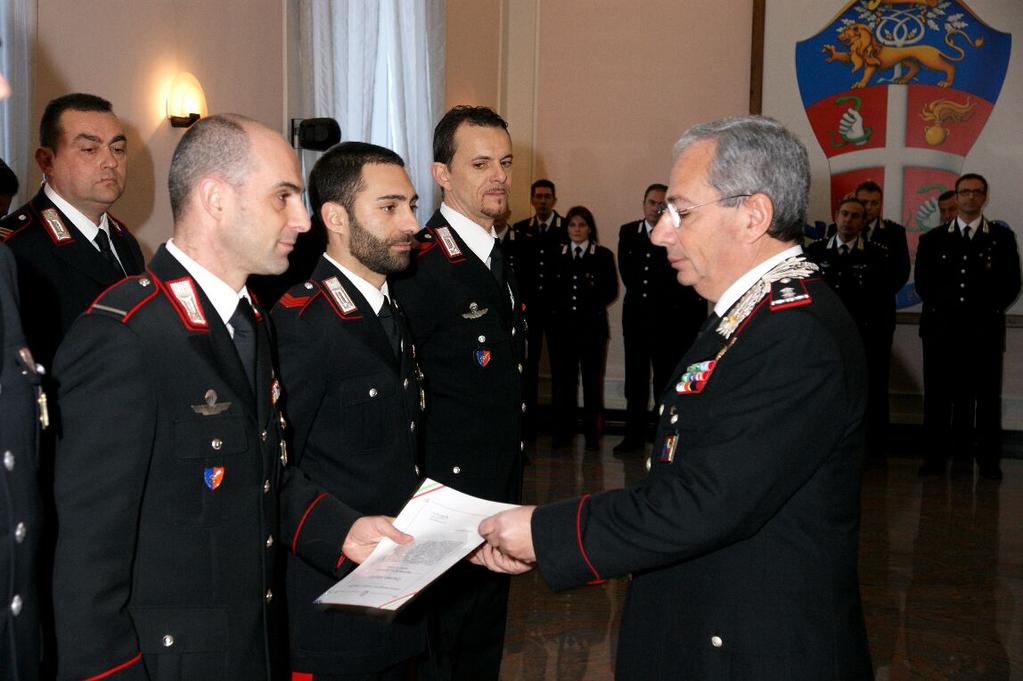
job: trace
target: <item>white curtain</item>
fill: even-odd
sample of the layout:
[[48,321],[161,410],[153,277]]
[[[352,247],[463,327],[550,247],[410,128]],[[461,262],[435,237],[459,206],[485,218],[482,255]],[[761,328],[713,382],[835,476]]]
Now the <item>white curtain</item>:
[[11,96],[0,104],[0,155],[16,174],[20,184],[19,192],[12,201],[12,209],[18,207],[34,194],[36,188],[26,186],[28,172],[37,140],[37,130],[31,112],[33,71],[32,66],[33,41],[36,33],[36,0],[0,0],[0,69],[10,84]]
[[444,26],[444,0],[300,0],[299,55],[301,99],[305,117],[333,117],[340,123],[343,140],[365,141],[392,149],[406,161],[408,173],[420,197],[420,217],[424,222],[440,198],[430,173],[433,127],[443,112]]

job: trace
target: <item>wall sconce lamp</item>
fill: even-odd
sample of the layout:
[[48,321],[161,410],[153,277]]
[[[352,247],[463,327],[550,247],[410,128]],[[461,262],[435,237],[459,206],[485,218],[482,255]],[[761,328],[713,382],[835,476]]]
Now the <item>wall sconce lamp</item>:
[[207,105],[203,89],[196,77],[189,72],[181,72],[175,77],[166,100],[166,112],[172,126],[187,128],[201,118],[207,116]]

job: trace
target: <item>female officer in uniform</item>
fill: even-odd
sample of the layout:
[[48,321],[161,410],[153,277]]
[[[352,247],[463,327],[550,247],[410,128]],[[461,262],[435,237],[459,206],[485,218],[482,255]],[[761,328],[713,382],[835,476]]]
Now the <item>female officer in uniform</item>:
[[609,249],[598,245],[597,228],[591,211],[581,205],[568,210],[566,218],[569,242],[563,245],[558,258],[552,307],[551,358],[553,404],[555,412],[554,447],[568,446],[574,433],[577,377],[582,373],[584,413],[584,432],[587,451],[599,449],[599,437],[602,427],[603,387],[609,331],[607,307],[618,295],[618,281],[613,255]]

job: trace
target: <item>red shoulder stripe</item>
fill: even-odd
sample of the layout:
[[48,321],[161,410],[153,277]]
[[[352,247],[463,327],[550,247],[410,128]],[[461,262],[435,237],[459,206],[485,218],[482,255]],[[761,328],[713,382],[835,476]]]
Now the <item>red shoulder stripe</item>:
[[278,300],[278,304],[286,308],[302,308],[306,306],[310,300],[312,296],[294,296],[290,293],[286,293]]

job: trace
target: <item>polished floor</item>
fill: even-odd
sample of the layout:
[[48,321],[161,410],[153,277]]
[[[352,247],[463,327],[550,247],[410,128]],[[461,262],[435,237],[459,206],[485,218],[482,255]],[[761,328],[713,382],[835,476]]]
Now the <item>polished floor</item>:
[[[864,473],[860,554],[860,584],[877,681],[931,680],[936,681],[1023,680],[1023,459],[1003,460],[1004,480],[996,483],[977,477],[971,464],[954,463],[945,477],[917,478],[917,459],[893,457],[884,462],[870,464]],[[553,594],[535,571],[513,579],[501,680],[506,681],[603,681],[612,679],[618,623],[627,581],[621,579],[567,593]],[[549,438],[540,437],[533,449],[533,461],[526,471],[525,502],[536,503],[626,485],[645,474],[642,455],[614,458],[610,449],[620,438],[608,435],[600,452],[584,452],[580,436],[571,450],[551,451]]]

